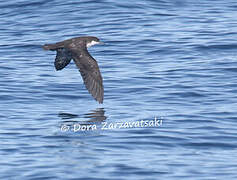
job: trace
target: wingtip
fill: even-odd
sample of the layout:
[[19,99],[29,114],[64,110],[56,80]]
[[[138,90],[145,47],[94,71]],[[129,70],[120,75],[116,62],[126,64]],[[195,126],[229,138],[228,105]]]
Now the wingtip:
[[102,97],[94,97],[95,100],[98,101],[99,104],[103,104],[103,102],[104,98]]
[[104,94],[102,94],[99,98],[98,96],[97,102],[98,100],[99,104],[103,104],[104,98]]

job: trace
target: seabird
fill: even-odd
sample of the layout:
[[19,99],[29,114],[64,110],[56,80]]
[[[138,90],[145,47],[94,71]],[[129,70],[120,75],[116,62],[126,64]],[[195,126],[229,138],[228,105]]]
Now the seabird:
[[54,63],[56,70],[61,70],[69,64],[72,58],[74,62],[79,70],[82,77],[85,85],[89,92],[99,103],[103,103],[104,94],[103,81],[99,68],[99,67],[96,61],[89,53],[87,49],[87,48],[92,46],[96,44],[100,44],[102,42],[96,37],[90,36],[88,36],[84,37],[78,37],[59,42],[58,42],[54,44],[47,44],[43,45],[43,49],[47,50],[56,51],[57,51],[56,58]]

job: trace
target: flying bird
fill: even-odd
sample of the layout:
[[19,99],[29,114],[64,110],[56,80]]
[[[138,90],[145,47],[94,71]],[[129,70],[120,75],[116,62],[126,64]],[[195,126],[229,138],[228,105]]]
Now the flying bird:
[[104,92],[103,81],[99,68],[99,67],[96,61],[89,53],[87,49],[87,48],[92,46],[96,44],[102,44],[102,42],[96,37],[90,36],[87,36],[83,37],[78,37],[59,42],[58,42],[54,44],[47,44],[43,45],[43,49],[48,50],[55,51],[57,52],[54,64],[56,70],[61,70],[65,67],[70,63],[70,62],[72,58],[74,62],[79,70],[82,77],[85,85],[89,92],[95,99],[97,101],[101,104],[103,103],[104,96]]

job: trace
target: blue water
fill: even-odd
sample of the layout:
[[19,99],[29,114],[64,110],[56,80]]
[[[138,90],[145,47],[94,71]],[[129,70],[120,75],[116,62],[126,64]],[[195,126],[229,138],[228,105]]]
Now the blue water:
[[[58,179],[135,180],[178,179],[237,179],[237,2],[233,0],[218,1],[176,0],[162,0],[120,1],[104,0],[97,1],[89,0],[77,1],[20,0],[0,1],[0,161],[0,179],[18,179],[33,180]],[[89,51],[98,62],[104,81],[105,95],[104,104],[100,105],[94,100],[85,88],[80,75],[73,62],[61,71],[55,71],[54,66],[55,52],[42,50],[41,45],[61,41],[69,38],[87,35],[96,36],[106,44],[91,47]],[[141,125],[141,121],[151,123]],[[153,124],[157,120],[160,124]]]

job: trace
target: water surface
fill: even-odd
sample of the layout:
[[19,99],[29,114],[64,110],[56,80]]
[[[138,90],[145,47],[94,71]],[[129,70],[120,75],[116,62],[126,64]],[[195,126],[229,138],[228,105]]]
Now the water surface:
[[[210,1],[178,0],[120,1],[116,2],[108,0],[92,1],[84,0],[79,2],[71,1],[49,1],[39,0],[32,2],[24,0],[0,2],[0,107],[0,179],[147,179],[236,179],[237,149],[237,115],[236,111],[237,103],[237,50],[237,4],[234,0],[220,1]],[[80,75],[73,62],[61,71],[55,71],[54,64],[55,52],[45,51],[40,46],[46,43],[52,43],[74,37],[87,35],[98,36],[106,45],[90,47],[89,51],[98,62],[104,79],[105,95],[104,104],[100,105],[92,98],[85,88]],[[129,123],[151,122],[157,119],[163,122],[159,126],[151,125],[129,126]],[[78,130],[78,125],[85,127],[94,125],[95,129]],[[112,124],[110,129],[103,129],[104,123]],[[123,123],[123,127],[111,127],[118,123]]]

